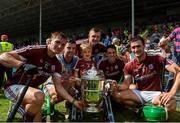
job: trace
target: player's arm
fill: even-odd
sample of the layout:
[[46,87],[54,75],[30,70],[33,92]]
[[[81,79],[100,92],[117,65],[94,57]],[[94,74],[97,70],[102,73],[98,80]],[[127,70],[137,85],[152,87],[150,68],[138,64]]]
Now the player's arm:
[[175,95],[178,90],[180,87],[180,68],[177,64],[173,63],[173,64],[168,65],[166,69],[171,72],[174,73],[174,84],[170,91],[171,94],[174,95]]
[[23,58],[22,57],[18,55],[16,51],[10,51],[12,52],[7,52],[0,55],[0,64],[4,65],[3,66],[11,68],[12,67],[16,67],[17,68],[23,64],[23,59],[22,61]]

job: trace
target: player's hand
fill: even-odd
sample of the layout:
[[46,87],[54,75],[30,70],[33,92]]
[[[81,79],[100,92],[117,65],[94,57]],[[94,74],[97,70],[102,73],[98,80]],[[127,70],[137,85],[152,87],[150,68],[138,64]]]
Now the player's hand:
[[175,99],[174,95],[173,95],[170,93],[162,93],[160,96],[160,104],[165,105],[170,101],[170,100]]
[[20,70],[21,69],[27,73],[27,74],[32,75],[39,73],[38,72],[37,66],[36,66],[32,64],[23,64],[20,66]]
[[79,100],[75,100],[73,104],[79,109],[82,111],[83,110],[85,106],[83,101]]

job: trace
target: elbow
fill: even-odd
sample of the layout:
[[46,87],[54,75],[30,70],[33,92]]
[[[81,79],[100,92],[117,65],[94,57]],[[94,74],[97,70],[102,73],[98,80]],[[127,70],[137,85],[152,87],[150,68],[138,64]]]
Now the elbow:
[[180,67],[178,65],[175,69],[175,73],[177,77],[178,76],[180,75]]
[[7,53],[4,53],[0,55],[0,63],[1,65],[5,65],[6,61],[7,56],[6,58],[7,54]]
[[180,83],[180,73],[179,71],[176,75],[176,77],[179,83]]
[[6,51],[4,54],[3,52],[0,56],[0,60],[3,60],[4,57],[7,56],[8,53]]

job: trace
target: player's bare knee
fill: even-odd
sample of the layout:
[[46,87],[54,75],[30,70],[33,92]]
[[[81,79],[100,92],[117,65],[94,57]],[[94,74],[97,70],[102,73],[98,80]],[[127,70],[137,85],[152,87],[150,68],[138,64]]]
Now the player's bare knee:
[[120,103],[122,103],[122,96],[120,92],[116,92],[112,94],[113,99],[117,102]]
[[43,93],[39,91],[40,92],[35,93],[35,97],[37,104],[43,104],[45,99],[45,97],[44,93]]
[[170,100],[166,106],[168,112],[172,112],[176,110],[176,100],[174,99],[172,100]]

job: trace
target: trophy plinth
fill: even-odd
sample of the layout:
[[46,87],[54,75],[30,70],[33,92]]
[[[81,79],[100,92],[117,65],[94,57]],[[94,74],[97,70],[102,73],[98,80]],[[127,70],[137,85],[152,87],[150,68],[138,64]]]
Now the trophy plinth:
[[90,104],[88,105],[90,106],[85,108],[85,112],[94,113],[102,112],[100,111],[103,110],[99,107],[96,107],[96,105]]

